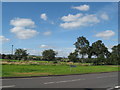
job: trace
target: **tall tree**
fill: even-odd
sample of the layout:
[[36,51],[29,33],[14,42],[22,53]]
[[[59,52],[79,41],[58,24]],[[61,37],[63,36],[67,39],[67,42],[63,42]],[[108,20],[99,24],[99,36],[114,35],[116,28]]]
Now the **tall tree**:
[[109,64],[119,64],[120,66],[120,44],[117,45],[112,47],[112,52],[110,56],[110,59],[108,61]]
[[92,55],[94,55],[98,57],[99,57],[103,56],[107,58],[109,52],[108,49],[104,44],[104,42],[103,44],[101,40],[99,40],[95,42],[92,44]]
[[115,55],[120,56],[120,44],[117,45],[112,47],[112,53],[117,54]]
[[85,37],[81,36],[82,37],[78,37],[76,42],[74,44],[76,48],[76,50],[82,57],[83,60],[84,56],[88,54],[89,44],[89,42]]
[[16,59],[20,60],[23,59],[23,60],[27,59],[27,57],[29,54],[28,55],[27,50],[21,49],[16,49],[15,54]]
[[46,50],[42,52],[43,59],[50,61],[54,61],[55,59],[55,57],[57,54],[54,50],[50,49],[48,50]]

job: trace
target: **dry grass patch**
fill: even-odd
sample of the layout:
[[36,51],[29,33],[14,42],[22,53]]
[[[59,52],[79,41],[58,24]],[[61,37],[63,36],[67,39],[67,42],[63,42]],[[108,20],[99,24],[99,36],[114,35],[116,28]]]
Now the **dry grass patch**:
[[120,67],[120,66],[109,66],[112,67]]

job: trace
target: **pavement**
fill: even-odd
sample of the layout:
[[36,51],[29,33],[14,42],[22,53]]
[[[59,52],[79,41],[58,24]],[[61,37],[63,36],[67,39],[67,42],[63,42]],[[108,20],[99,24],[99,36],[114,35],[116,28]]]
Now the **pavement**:
[[39,77],[23,78],[16,78],[2,79],[2,88],[105,88],[109,90],[111,90],[113,88],[119,88],[118,81],[118,72],[108,72],[110,73],[106,73],[90,74],[76,75],[60,76],[55,76],[43,77]]

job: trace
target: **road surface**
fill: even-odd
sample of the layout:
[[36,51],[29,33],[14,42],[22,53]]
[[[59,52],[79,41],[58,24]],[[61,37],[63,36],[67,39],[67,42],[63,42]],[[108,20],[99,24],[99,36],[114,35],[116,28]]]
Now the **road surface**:
[[6,79],[2,79],[2,88],[112,88],[116,86],[118,86],[118,72],[110,72],[108,73],[89,74],[77,75],[60,76],[56,76],[42,77],[26,78],[18,78]]

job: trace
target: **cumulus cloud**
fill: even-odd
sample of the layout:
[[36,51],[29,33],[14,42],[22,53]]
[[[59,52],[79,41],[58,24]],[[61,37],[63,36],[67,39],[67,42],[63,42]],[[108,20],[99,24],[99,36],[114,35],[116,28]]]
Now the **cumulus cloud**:
[[43,35],[48,36],[52,34],[52,32],[50,31],[46,31],[48,32],[44,32]]
[[0,43],[4,42],[2,43],[7,42],[11,39],[9,39],[4,36],[0,36]]
[[82,5],[78,6],[73,6],[72,9],[76,9],[82,11],[88,11],[90,9],[89,5]]
[[40,15],[40,18],[44,20],[47,20],[47,15],[44,13]]
[[35,27],[35,23],[30,19],[20,18],[16,18],[12,20],[11,19],[10,24],[14,26],[12,29],[9,30],[17,36],[17,38],[22,39],[28,39],[33,37],[39,33],[35,30],[31,29],[27,29],[27,28],[31,28]]
[[101,19],[105,20],[109,20],[109,16],[105,13],[102,13],[100,17],[101,17]]
[[104,39],[108,39],[113,36],[116,35],[114,34],[116,33],[111,30],[105,30],[107,31],[100,32],[95,35],[95,37],[99,37]]
[[22,18],[16,18],[12,20],[11,19],[10,24],[16,27],[35,27],[35,23],[30,19]]
[[38,32],[34,30],[30,29],[20,28],[22,27],[18,28],[20,27],[14,27],[16,28],[12,28],[11,31],[12,33],[16,34],[16,36],[20,39],[28,39],[34,37],[37,33],[38,35]]
[[84,15],[80,14],[72,15],[69,14],[68,16],[64,16],[60,19],[64,21],[64,23],[61,23],[60,26],[66,29],[70,29],[79,27],[92,25],[100,22],[100,21],[97,17],[97,16],[92,14],[88,15]]

